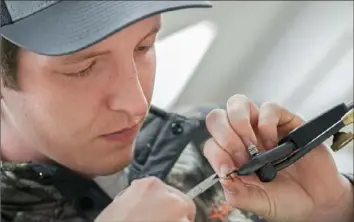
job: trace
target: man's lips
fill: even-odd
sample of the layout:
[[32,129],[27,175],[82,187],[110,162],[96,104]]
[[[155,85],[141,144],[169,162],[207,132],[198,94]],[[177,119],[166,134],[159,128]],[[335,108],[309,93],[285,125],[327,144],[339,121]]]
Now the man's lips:
[[128,128],[115,132],[108,134],[102,135],[102,137],[110,141],[117,142],[129,142],[133,140],[137,134],[139,130],[140,126],[140,124],[137,124],[133,126],[129,128]]

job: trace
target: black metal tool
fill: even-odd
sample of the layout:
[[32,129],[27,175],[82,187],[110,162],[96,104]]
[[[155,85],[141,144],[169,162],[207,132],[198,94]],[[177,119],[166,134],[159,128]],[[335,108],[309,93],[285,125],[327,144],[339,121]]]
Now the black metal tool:
[[353,134],[340,132],[341,129],[347,125],[353,123],[353,103],[347,105],[342,103],[325,112],[295,129],[279,141],[278,146],[266,152],[258,152],[252,155],[252,158],[238,169],[230,174],[235,173],[240,176],[251,175],[249,174],[256,173],[261,182],[269,182],[275,179],[277,172],[289,166],[301,158],[322,143],[331,136],[334,136],[334,139],[332,148],[335,152],[345,145],[353,139]]

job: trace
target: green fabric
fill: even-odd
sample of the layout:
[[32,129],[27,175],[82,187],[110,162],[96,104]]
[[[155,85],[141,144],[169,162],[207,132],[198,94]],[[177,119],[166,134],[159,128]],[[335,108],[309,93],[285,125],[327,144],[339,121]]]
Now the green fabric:
[[68,222],[83,222],[88,221],[81,217],[74,207],[74,203],[63,198],[53,185],[40,184],[40,175],[39,175],[31,169],[27,163],[5,163],[1,162],[1,214],[4,219],[15,222],[59,222],[63,221]]

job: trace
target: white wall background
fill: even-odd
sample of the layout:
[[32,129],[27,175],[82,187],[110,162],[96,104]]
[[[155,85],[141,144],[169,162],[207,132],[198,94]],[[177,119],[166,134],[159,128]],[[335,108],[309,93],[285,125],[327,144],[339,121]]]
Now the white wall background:
[[[246,94],[257,103],[261,103],[265,101],[275,101],[306,118],[310,118],[339,103],[353,101],[353,1],[304,1],[300,2],[292,1],[216,1],[213,9],[201,9],[183,10],[165,14],[165,21],[157,48],[158,62],[156,85],[153,98],[153,103],[161,107],[172,109],[177,106],[186,106],[209,102],[224,103],[232,95],[236,93]],[[343,150],[334,155],[341,171],[353,172],[353,142]]]

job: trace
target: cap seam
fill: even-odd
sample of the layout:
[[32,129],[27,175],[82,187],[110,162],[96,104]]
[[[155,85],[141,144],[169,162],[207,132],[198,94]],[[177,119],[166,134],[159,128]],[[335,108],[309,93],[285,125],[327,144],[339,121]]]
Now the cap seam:
[[[6,21],[6,18],[3,24],[3,21],[0,22],[1,26],[2,27],[13,23],[13,20],[5,1],[0,1],[2,2],[1,7],[4,7],[4,10],[1,10],[1,14],[2,13],[8,14],[3,17],[8,17],[10,21]],[[1,17],[2,19],[2,16]]]
[[[20,12],[18,17],[20,17],[21,18],[16,19],[15,20],[8,9],[8,7],[10,7],[12,11],[16,11],[11,4],[9,5],[6,4],[6,2],[5,2],[5,6],[6,6],[10,16],[12,21],[12,24],[27,18],[48,8],[58,3],[60,3],[60,1],[56,1],[58,2],[53,2],[53,4],[49,4],[46,6],[42,8],[40,8],[42,6],[46,4],[46,2],[40,3],[39,5],[33,6],[32,6],[30,11],[32,11],[32,13],[27,14],[29,15],[25,15],[27,13],[25,12]],[[23,15],[24,15],[26,16],[21,17]],[[39,10],[36,9],[38,9],[39,7]]]

